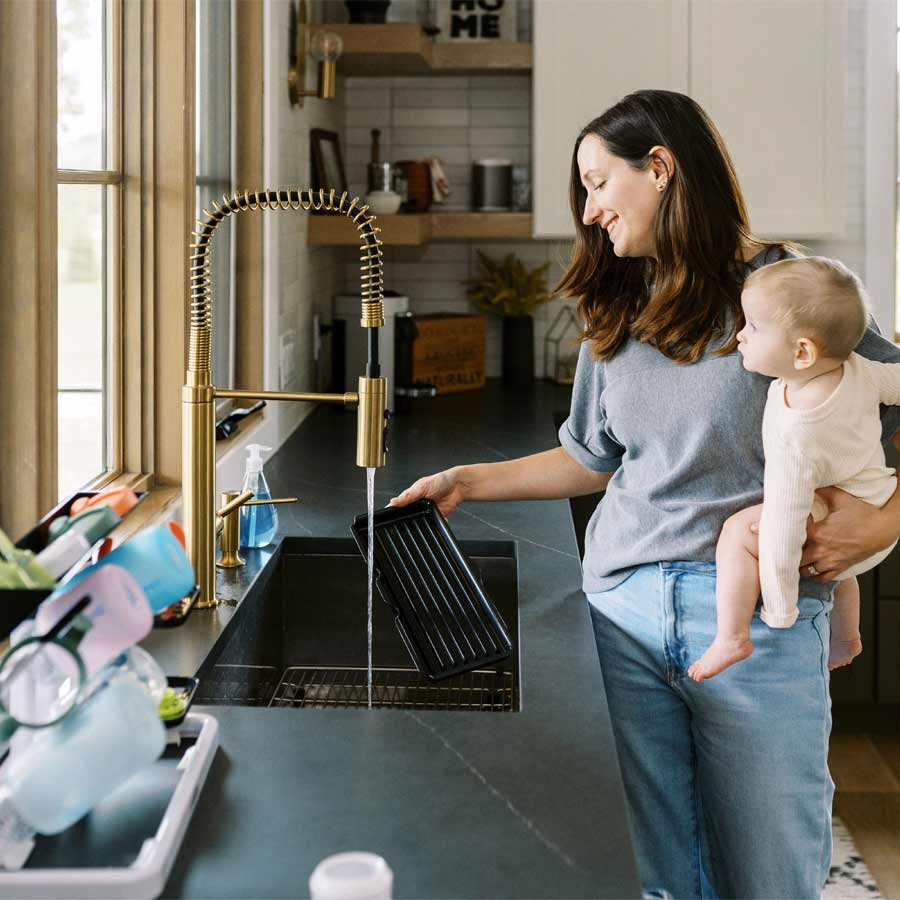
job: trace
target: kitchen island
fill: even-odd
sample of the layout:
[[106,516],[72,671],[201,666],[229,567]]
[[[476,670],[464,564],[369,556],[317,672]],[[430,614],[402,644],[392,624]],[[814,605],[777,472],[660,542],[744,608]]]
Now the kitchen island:
[[[641,897],[623,789],[586,600],[568,502],[562,501],[466,504],[451,515],[450,524],[460,540],[514,540],[518,543],[521,710],[514,712],[199,707],[220,722],[220,745],[164,897],[308,897],[307,879],[320,858],[351,849],[382,854],[394,871],[394,898],[472,898]],[[506,460],[556,446],[554,412],[568,405],[570,389],[537,381],[532,390],[512,392],[491,380],[485,389],[438,397],[391,421],[388,465],[376,472],[376,509],[420,476],[457,464]],[[305,421],[265,466],[273,496],[297,495],[300,503],[279,507],[280,534],[347,538],[351,521],[366,508],[365,472],[355,467],[355,416],[337,408],[319,407]],[[233,599],[214,610],[197,610],[181,628],[157,631],[144,643],[170,675],[196,673],[240,618],[242,598],[273,549],[248,551],[246,568],[218,573],[220,593]],[[365,628],[365,596],[361,597],[360,628]]]

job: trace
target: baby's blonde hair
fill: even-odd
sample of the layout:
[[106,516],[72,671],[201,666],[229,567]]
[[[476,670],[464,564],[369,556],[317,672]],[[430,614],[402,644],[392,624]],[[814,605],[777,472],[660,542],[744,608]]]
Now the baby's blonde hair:
[[783,326],[791,340],[803,336],[813,340],[824,357],[845,360],[859,343],[867,329],[870,307],[868,295],[859,277],[838,260],[819,256],[784,259],[756,270],[744,281],[744,287],[761,287],[773,301],[770,311],[773,318]]

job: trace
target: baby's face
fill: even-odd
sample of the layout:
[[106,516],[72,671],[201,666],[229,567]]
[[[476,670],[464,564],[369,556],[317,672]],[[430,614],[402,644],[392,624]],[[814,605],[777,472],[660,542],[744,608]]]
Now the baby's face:
[[744,328],[737,334],[738,350],[742,354],[744,368],[750,371],[775,377],[789,376],[795,373],[793,364],[794,352],[783,326],[772,318],[770,314],[772,300],[759,287],[755,286],[746,289],[742,292],[741,301],[746,321]]

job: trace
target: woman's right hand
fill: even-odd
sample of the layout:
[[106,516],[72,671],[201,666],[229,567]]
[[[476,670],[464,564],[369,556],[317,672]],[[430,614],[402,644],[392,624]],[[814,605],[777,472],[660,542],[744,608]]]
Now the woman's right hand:
[[461,476],[461,467],[455,467],[419,479],[397,496],[391,499],[388,505],[394,507],[404,506],[424,498],[433,500],[442,516],[446,519],[465,498],[466,483]]

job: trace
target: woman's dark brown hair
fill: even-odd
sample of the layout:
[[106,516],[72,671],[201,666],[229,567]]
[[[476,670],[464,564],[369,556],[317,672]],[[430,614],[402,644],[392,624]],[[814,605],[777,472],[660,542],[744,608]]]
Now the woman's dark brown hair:
[[[676,363],[692,363],[702,357],[708,343],[727,329],[729,309],[733,314],[731,334],[714,355],[725,355],[737,349],[736,335],[745,324],[739,298],[746,273],[740,259],[745,240],[760,247],[788,246],[803,256],[801,245],[786,241],[763,241],[752,237],[744,201],[729,153],[718,130],[700,106],[687,95],[663,90],[643,90],[631,93],[586,125],[576,139],[571,161],[570,204],[575,222],[575,243],[571,263],[553,293],[579,297],[578,310],[587,326],[581,340],[589,340],[595,359],[609,359],[629,336],[652,345]],[[654,223],[657,258],[618,258],[606,233],[598,225],[584,226],[582,219],[587,197],[577,160],[578,149],[587,134],[600,138],[610,154],[621,158],[637,171],[647,170],[651,162],[650,149],[657,145],[668,148],[676,166],[662,195]]]

